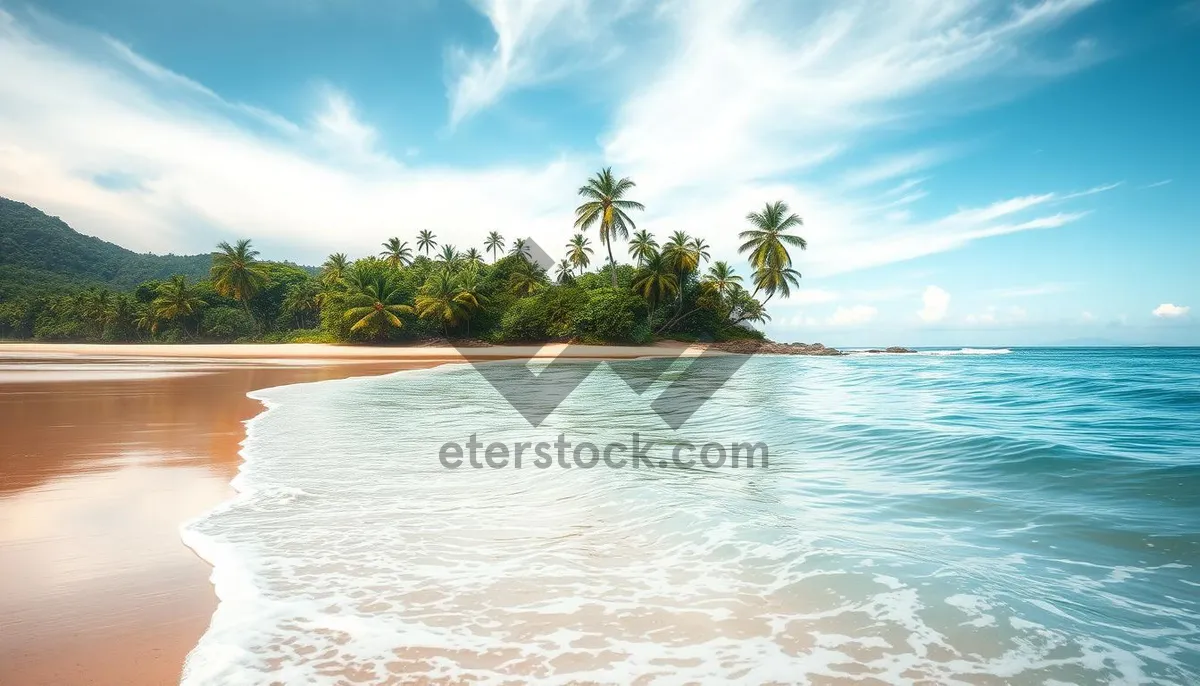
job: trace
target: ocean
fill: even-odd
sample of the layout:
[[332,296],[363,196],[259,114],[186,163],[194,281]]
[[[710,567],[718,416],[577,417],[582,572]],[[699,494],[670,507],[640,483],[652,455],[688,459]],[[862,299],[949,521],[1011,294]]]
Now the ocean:
[[[471,365],[461,365],[275,388],[253,393],[268,408],[249,423],[235,499],[183,526],[183,540],[211,563],[220,606],[185,666],[183,684],[591,683],[1200,684],[1200,348],[956,350],[833,358],[764,356],[751,358],[677,430],[648,405],[657,389],[687,373],[679,360],[642,396],[607,366],[600,366],[538,427],[531,426]],[[628,449],[636,439],[651,459],[636,466],[593,460],[615,443]],[[466,444],[505,446],[505,466],[471,466]],[[737,447],[759,446],[753,466],[717,460]],[[520,469],[511,458],[522,443],[529,444]]]

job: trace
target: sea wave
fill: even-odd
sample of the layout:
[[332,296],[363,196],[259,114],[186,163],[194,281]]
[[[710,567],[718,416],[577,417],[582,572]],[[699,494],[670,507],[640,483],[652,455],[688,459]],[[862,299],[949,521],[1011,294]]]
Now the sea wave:
[[[540,427],[530,428],[468,365],[278,388],[252,394],[268,408],[248,423],[236,498],[183,527],[184,541],[211,563],[220,606],[185,666],[183,684],[484,682],[597,683],[781,682],[870,677],[888,683],[973,683],[990,678],[1010,683],[1195,683],[1200,677],[1200,603],[1193,591],[1200,561],[1200,437],[1187,423],[1200,382],[1199,353],[1024,351],[1019,355],[974,360],[896,355],[880,359],[753,357],[680,431],[670,431],[610,369],[597,369]],[[666,446],[758,440],[771,447],[769,469],[443,468],[438,446],[476,436],[482,443],[629,441],[630,434]],[[1124,385],[1128,393],[1098,391]]]

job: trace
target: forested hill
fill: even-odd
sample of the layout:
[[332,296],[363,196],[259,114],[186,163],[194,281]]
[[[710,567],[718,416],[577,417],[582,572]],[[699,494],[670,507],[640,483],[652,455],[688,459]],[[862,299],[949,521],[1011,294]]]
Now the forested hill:
[[182,274],[193,280],[207,278],[212,261],[211,254],[181,256],[140,254],[94,237],[81,234],[62,221],[26,204],[0,197],[0,292],[14,293],[29,290],[41,291],[84,284],[99,284],[126,291],[145,281],[166,279],[175,274]]

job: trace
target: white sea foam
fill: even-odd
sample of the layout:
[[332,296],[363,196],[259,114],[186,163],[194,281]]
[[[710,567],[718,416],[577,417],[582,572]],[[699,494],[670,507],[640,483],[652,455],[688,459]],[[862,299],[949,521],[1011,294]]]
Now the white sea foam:
[[[1179,652],[1198,640],[1195,605],[1174,606],[1153,592],[1134,598],[1144,583],[1172,588],[1193,568],[1108,563],[1085,569],[1040,551],[1038,540],[1055,536],[1050,520],[1027,530],[1011,520],[1037,517],[1006,491],[988,507],[967,503],[998,480],[953,482],[954,456],[915,463],[902,453],[913,438],[881,427],[914,425],[945,400],[922,386],[890,385],[886,369],[804,360],[752,360],[678,433],[669,431],[617,377],[601,367],[540,428],[529,428],[469,366],[279,388],[253,393],[268,409],[248,423],[234,499],[183,527],[184,541],[214,565],[213,580],[220,603],[209,629],[186,661],[184,685],[454,682],[745,683],[872,677],[886,683],[976,683],[986,674],[1009,683],[1167,683],[1193,666]],[[771,469],[444,469],[437,461],[440,445],[476,434],[482,442],[552,441],[562,432],[574,443],[628,441],[632,431],[655,443],[762,440],[771,447]],[[1170,630],[1156,651],[1139,651],[1148,639],[1124,628],[1145,618]],[[780,377],[805,393],[779,390]]]
[[955,350],[937,350],[921,351],[916,354],[936,356],[971,355],[993,355],[1010,354],[1012,351],[1006,348],[963,348]]

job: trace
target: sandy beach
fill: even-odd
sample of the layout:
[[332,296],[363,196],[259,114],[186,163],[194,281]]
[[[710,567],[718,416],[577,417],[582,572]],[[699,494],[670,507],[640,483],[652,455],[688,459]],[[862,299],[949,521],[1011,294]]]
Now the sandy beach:
[[[177,683],[184,658],[205,630],[216,603],[209,580],[210,567],[180,542],[179,525],[233,495],[228,482],[236,475],[245,422],[263,409],[245,394],[261,388],[461,362],[464,358],[452,348],[383,348],[316,345],[138,345],[0,344],[0,683],[33,686],[40,684],[156,685]],[[664,348],[596,347],[570,351],[575,356],[614,358],[661,354]],[[558,348],[473,348],[472,357],[492,359],[559,354]]]

